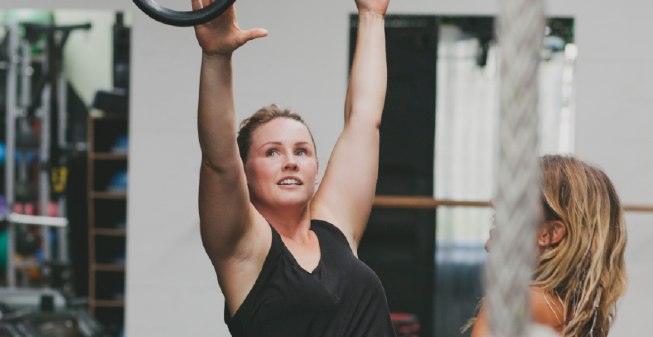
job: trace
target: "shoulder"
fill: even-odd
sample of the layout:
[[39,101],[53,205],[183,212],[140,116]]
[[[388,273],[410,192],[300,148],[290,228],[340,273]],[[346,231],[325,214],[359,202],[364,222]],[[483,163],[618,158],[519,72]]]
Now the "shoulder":
[[312,229],[327,233],[334,238],[340,243],[350,246],[349,242],[346,236],[342,230],[338,227],[332,223],[324,220],[312,219],[311,222]]
[[479,312],[473,323],[473,328],[470,337],[485,337],[491,335],[491,331],[489,323],[487,316],[487,306],[484,300],[479,303],[480,307]]
[[544,290],[536,286],[531,286],[529,292],[529,297],[533,321],[536,323],[549,326],[559,332],[564,327],[565,321],[565,313],[563,305],[558,296],[544,291]]
[[[548,326],[558,333],[561,333],[564,328],[564,309],[557,296],[546,293],[539,287],[530,287],[529,294],[532,318],[534,323],[541,325]],[[472,331],[471,337],[481,337],[490,336],[491,332],[487,314],[487,304],[483,302]]]
[[323,201],[318,200],[311,202],[311,213],[312,223],[319,222],[321,227],[329,227],[330,231],[339,233],[336,235],[344,237],[347,242],[347,244],[351,249],[353,253],[357,256],[357,250],[358,246],[357,242],[354,238],[354,233],[352,232],[352,228],[347,221],[339,221],[329,209]]

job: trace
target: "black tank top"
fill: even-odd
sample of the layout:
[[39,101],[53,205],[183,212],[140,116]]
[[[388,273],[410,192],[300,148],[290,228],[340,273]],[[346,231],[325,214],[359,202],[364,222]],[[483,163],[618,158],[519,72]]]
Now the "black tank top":
[[377,275],[366,265],[355,257],[344,234],[335,226],[325,221],[311,220],[311,229],[317,235],[321,252],[321,259],[313,272],[309,273],[299,265],[284,244],[280,236],[272,226],[272,244],[261,271],[253,287],[233,318],[225,304],[225,320],[233,337],[389,337],[395,335],[388,308],[385,292]]

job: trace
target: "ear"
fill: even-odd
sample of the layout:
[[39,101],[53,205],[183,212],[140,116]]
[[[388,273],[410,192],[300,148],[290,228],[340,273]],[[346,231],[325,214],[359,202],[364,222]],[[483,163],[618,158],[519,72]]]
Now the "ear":
[[249,186],[250,180],[248,172],[248,167],[247,163],[249,162],[243,162],[243,170],[245,174],[246,180],[247,185]]
[[318,185],[319,183],[319,162],[316,158],[316,163],[317,163],[316,167],[317,169],[316,168],[315,181],[315,185]]
[[538,238],[537,242],[540,247],[546,247],[554,245],[560,243],[567,233],[567,227],[565,223],[556,219],[555,221],[547,221],[538,232]]

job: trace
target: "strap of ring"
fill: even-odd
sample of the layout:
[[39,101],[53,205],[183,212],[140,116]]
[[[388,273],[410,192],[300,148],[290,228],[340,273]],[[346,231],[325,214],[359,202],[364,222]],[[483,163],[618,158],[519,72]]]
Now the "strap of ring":
[[199,25],[211,21],[219,16],[232,6],[235,0],[218,0],[206,7],[198,10],[185,12],[172,10],[164,7],[158,4],[153,0],[132,0],[142,11],[153,19],[162,23],[174,26],[185,27]]

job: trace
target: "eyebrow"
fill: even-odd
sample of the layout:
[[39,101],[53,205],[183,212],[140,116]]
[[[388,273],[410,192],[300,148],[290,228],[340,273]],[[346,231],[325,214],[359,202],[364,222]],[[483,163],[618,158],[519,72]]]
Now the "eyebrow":
[[276,141],[273,141],[265,143],[264,144],[259,147],[262,148],[267,145],[284,145],[280,142]]
[[[276,141],[273,141],[265,143],[259,148],[262,148],[267,145],[280,145],[278,146],[284,145],[280,142]],[[298,142],[294,144],[296,146],[305,145],[309,145],[311,144],[305,141],[301,141],[303,142]]]

